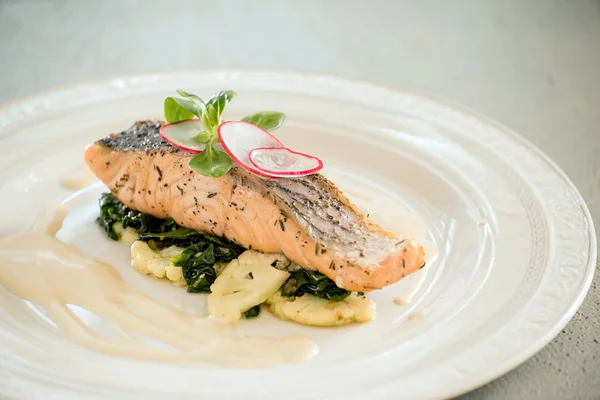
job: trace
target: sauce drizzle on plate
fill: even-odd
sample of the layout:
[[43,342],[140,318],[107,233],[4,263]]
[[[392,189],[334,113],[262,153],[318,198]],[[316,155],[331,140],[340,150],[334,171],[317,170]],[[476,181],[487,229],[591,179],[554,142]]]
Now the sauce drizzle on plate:
[[[237,367],[252,368],[307,361],[318,353],[318,346],[308,338],[293,336],[278,339],[259,337],[242,337],[233,335],[230,327],[214,319],[190,316],[177,309],[157,302],[126,284],[115,269],[108,265],[90,258],[57,239],[54,235],[60,228],[68,211],[63,207],[53,207],[45,218],[46,222],[38,224],[32,232],[0,238],[0,284],[12,293],[41,307],[50,319],[73,340],[90,349],[113,355],[171,362],[193,362],[205,361]],[[107,338],[92,329],[73,311],[72,306],[78,306],[113,324],[117,338]]]

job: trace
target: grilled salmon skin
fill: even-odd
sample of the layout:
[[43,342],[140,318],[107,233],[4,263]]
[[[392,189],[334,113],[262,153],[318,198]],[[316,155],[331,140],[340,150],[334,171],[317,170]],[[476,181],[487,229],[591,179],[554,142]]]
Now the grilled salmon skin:
[[369,291],[387,286],[422,267],[424,263],[424,250],[410,237],[393,235],[372,222],[353,205],[329,180],[319,174],[293,178],[268,179],[256,176],[234,166],[228,173],[218,178],[203,176],[190,169],[187,164],[194,155],[177,149],[163,141],[159,133],[161,123],[154,121],[139,121],[123,132],[113,134],[90,145],[85,150],[84,157],[91,170],[128,207],[161,219],[170,216],[180,225],[217,236],[222,236],[244,247],[266,253],[282,253],[303,268],[319,271],[331,279],[340,287],[350,291]]

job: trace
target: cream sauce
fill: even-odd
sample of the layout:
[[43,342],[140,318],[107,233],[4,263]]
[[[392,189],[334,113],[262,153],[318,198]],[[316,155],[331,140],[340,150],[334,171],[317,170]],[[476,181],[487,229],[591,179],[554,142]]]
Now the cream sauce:
[[38,232],[42,232],[47,234],[53,236],[61,229],[63,222],[66,217],[68,213],[68,208],[65,204],[59,203],[48,206],[42,215],[38,219],[34,226],[33,231]]
[[[308,338],[294,336],[278,339],[234,336],[230,326],[210,318],[193,317],[177,309],[157,302],[127,285],[111,266],[89,258],[54,237],[67,213],[63,207],[54,207],[45,218],[47,230],[40,223],[33,232],[0,238],[0,284],[17,296],[39,305],[51,320],[72,339],[91,349],[114,355],[172,362],[206,361],[238,367],[262,367],[309,360],[318,353],[318,346]],[[121,341],[109,339],[86,325],[68,306],[79,306],[111,323],[120,335]],[[148,339],[158,342],[162,347],[150,344]]]
[[82,166],[81,169],[73,173],[62,178],[60,182],[61,186],[65,189],[70,190],[80,190],[94,183],[97,179],[95,175],[89,170],[87,166]]
[[424,318],[424,317],[423,313],[416,311],[411,313],[410,313],[407,318],[407,321],[419,320]]

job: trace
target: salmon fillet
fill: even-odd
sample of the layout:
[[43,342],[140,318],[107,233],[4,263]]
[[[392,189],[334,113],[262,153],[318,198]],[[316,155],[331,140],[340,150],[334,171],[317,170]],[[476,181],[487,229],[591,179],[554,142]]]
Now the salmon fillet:
[[298,265],[306,269],[319,271],[334,281],[336,285],[347,290],[365,292],[384,287],[421,268],[424,264],[424,250],[410,237],[393,235],[372,222],[363,214],[324,176],[317,174],[302,177],[271,179],[256,176],[235,165],[228,173],[218,178],[203,176],[190,169],[188,163],[194,154],[181,151],[163,141],[159,133],[161,123],[154,121],[139,121],[123,132],[113,134],[90,145],[85,150],[84,157],[92,172],[105,183],[116,197],[130,208],[160,218],[172,217],[179,225],[226,238],[246,248],[268,253],[282,253]]

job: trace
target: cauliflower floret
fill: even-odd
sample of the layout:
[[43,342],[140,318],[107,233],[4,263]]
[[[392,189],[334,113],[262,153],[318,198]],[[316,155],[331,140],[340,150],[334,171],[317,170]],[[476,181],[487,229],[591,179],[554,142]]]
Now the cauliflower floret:
[[127,246],[131,246],[133,243],[139,239],[139,234],[138,236],[137,230],[131,227],[123,228],[121,222],[117,222],[113,224],[112,229],[119,237],[119,241]]
[[131,246],[131,266],[139,272],[156,277],[161,279],[165,277],[178,286],[186,286],[187,284],[183,277],[182,268],[173,265],[172,258],[181,254],[184,249],[176,246],[172,246],[158,251],[151,249],[146,242],[140,241],[135,241]]
[[183,271],[182,267],[175,266],[171,264],[172,265],[168,265],[165,269],[165,274],[168,280],[169,280],[174,284],[177,286],[187,286],[187,282],[185,280],[183,276]]
[[272,265],[278,262],[290,263],[285,256],[277,254],[265,254],[250,250],[247,250],[236,259],[230,262],[211,286],[211,293],[208,297],[207,304],[210,315],[226,320],[232,323],[238,321],[243,313],[254,306],[262,303],[282,286],[289,276],[288,272],[275,269]]
[[293,321],[301,324],[308,325],[325,327],[338,326],[348,324],[355,322],[366,322],[372,320],[375,314],[375,303],[366,298],[353,293],[341,301],[332,301],[324,299],[308,294],[292,299],[281,296],[279,290],[266,301],[269,306],[269,311],[281,319]]
[[215,263],[215,264],[213,267],[215,270],[217,276],[221,275],[221,274],[228,265],[228,263],[224,262],[217,262],[219,263]]

